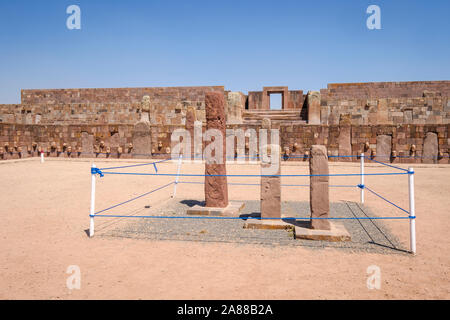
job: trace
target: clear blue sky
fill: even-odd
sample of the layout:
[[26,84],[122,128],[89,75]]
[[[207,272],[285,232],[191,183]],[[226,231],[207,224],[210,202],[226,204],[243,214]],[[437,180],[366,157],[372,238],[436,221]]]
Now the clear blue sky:
[[[209,0],[205,1],[99,0],[68,1],[64,0],[1,0],[0,8],[0,103],[20,103],[20,89],[43,88],[134,87],[161,86],[224,85],[228,90],[243,91],[261,90],[262,86],[287,85],[292,89],[315,90],[326,87],[327,83],[340,82],[444,80],[450,79],[450,0],[419,1],[409,0],[371,0],[257,1]],[[68,30],[66,26],[66,8],[73,3],[81,7],[81,30]],[[382,30],[369,30],[366,26],[366,8],[372,4],[380,5]]]

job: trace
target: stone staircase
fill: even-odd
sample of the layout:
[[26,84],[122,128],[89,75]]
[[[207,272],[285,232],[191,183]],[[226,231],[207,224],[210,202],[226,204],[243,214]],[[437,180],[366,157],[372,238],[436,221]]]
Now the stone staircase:
[[287,123],[306,124],[306,121],[302,120],[301,111],[299,110],[245,110],[242,115],[243,121],[246,124],[258,124],[264,118],[268,118],[273,121]]

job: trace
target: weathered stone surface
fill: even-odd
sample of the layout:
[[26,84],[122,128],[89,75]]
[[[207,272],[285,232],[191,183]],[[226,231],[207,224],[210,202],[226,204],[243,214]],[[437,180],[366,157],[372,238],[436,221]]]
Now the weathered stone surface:
[[196,215],[217,216],[221,216],[236,217],[240,216],[240,214],[245,205],[245,202],[230,201],[226,207],[207,207],[196,205],[186,211],[186,214],[191,215]]
[[[280,171],[278,167],[278,172],[276,172],[274,176],[262,176],[261,179],[260,201],[261,211],[261,217],[266,218],[281,218],[281,180],[279,175]],[[266,170],[263,170],[271,165],[263,162],[261,165],[261,174],[264,175]]]
[[271,120],[268,118],[263,118],[261,121],[261,125],[262,129],[271,129],[272,125],[271,124]]
[[189,132],[191,139],[191,149],[189,150],[185,150],[185,158],[191,158],[194,154],[194,145],[193,141],[194,137],[194,130],[196,118],[196,113],[195,108],[191,107],[189,107],[186,112],[186,114],[185,129]]
[[345,115],[341,114],[340,124],[338,142],[339,146],[338,148],[339,156],[346,156],[348,157],[341,157],[337,160],[346,162],[347,161],[352,161],[352,158],[348,156],[352,155],[351,136],[351,119],[349,114]]
[[377,120],[377,124],[385,124],[389,123],[388,118],[388,100],[383,98],[378,100],[377,116],[376,119]]
[[291,223],[280,220],[258,220],[252,219],[254,220],[247,220],[244,225],[244,229],[259,229],[278,230],[289,230],[293,231],[295,226]]
[[242,124],[242,113],[244,109],[245,111],[245,99],[246,101],[245,95],[240,92],[228,92],[227,99],[227,123],[232,124]]
[[437,160],[439,150],[438,147],[438,135],[435,133],[431,132],[427,132],[426,136],[424,140],[423,151],[423,163],[438,163],[438,158]]
[[321,112],[320,101],[320,92],[316,91],[309,91],[307,95],[308,109],[308,124],[316,125],[320,125],[320,120],[321,122],[320,116]]
[[94,152],[94,136],[86,132],[82,132],[81,136],[82,156],[83,157],[92,157]]
[[334,242],[340,242],[351,241],[351,236],[343,224],[337,223],[336,222],[332,223],[330,222],[330,230],[320,230],[312,229],[298,225],[295,226],[294,231],[294,238],[298,239]]
[[[326,147],[321,145],[313,145],[311,148],[309,161],[310,171],[310,199],[311,223],[311,228],[315,229],[330,230],[330,224],[328,220],[324,219],[329,217],[330,206],[329,205],[329,176],[315,176],[318,175],[329,175],[328,163],[328,159]],[[322,218],[320,219],[313,219],[315,218]]]
[[134,126],[133,137],[133,147],[132,154],[134,158],[144,158],[151,157],[151,136],[150,127],[149,123],[145,122],[139,122]]
[[151,104],[150,97],[147,95],[143,97],[141,104],[141,115],[140,122],[150,122],[150,117],[149,112],[150,114],[150,108]]
[[[228,205],[228,193],[226,171],[226,122],[225,111],[224,94],[217,92],[210,92],[205,94],[206,126],[206,130],[214,129],[219,130],[222,134],[222,141],[223,145],[222,152],[219,156],[221,160],[219,164],[209,159],[205,159],[205,197],[206,207],[216,207],[223,208]],[[212,141],[206,144],[212,143]]]
[[392,141],[392,137],[389,135],[378,135],[376,141],[376,160],[384,162],[389,162],[391,155]]

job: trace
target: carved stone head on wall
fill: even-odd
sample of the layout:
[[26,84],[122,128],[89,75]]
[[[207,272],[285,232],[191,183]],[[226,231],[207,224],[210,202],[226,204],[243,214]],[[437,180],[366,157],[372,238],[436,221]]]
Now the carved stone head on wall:
[[147,95],[145,95],[142,100],[141,105],[141,112],[150,112],[150,97]]

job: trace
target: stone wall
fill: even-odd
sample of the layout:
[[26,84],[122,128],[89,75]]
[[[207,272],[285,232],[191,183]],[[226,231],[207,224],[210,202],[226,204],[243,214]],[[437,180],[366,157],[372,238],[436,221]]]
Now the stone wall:
[[393,82],[329,84],[327,89],[320,90],[321,100],[321,123],[334,125],[338,123],[341,114],[351,114],[353,125],[373,124],[450,124],[450,81],[424,81],[422,82]]
[[321,93],[324,99],[327,101],[342,99],[362,99],[385,98],[399,98],[418,97],[422,96],[424,91],[438,92],[443,96],[450,96],[450,81],[416,81],[414,82],[380,82],[358,83],[338,83],[328,84],[327,89],[322,89]]
[[224,86],[199,86],[197,87],[153,87],[131,88],[104,88],[82,89],[37,89],[29,90],[27,89],[21,90],[21,98],[22,104],[44,104],[48,105],[55,104],[64,104],[83,103],[87,104],[94,103],[141,103],[143,96],[148,95],[156,104],[169,105],[180,102],[193,103],[200,101],[204,101],[204,95],[206,91],[224,91]]
[[351,114],[351,121],[353,125],[384,124],[391,124],[395,125],[406,124],[446,124],[450,123],[450,102],[449,97],[435,96],[431,97],[399,98],[363,99],[344,99],[328,101],[327,105],[321,105],[321,112],[320,116],[322,124],[327,124],[334,125],[339,123],[340,116],[344,114]]
[[144,96],[150,96],[150,123],[156,125],[184,125],[187,108],[193,108],[197,109],[197,119],[205,121],[205,93],[211,91],[224,92],[224,86],[212,86],[210,87],[177,87],[143,88],[88,89],[65,89],[43,90],[22,90],[22,104],[18,106],[12,105],[0,105],[0,121],[6,123],[41,124],[133,124],[140,119],[138,113]]
[[[285,87],[264,87],[263,91],[251,92],[247,96],[239,92],[225,91],[223,86],[198,87],[91,89],[22,90],[22,104],[0,104],[0,158],[35,156],[41,147],[51,156],[63,156],[80,157],[87,154],[102,157],[132,157],[135,125],[141,118],[143,96],[150,96],[149,114],[151,147],[145,147],[155,156],[166,157],[173,146],[170,140],[171,134],[176,128],[185,128],[187,113],[194,120],[205,121],[205,93],[213,91],[223,93],[226,104],[227,128],[244,129],[252,128],[258,131],[261,121],[242,117],[247,105],[247,113],[263,113],[265,117],[279,117],[273,122],[280,126],[281,147],[292,160],[296,154],[300,159],[313,144],[322,144],[327,146],[330,155],[357,155],[361,152],[379,158],[381,153],[391,154],[393,158],[381,160],[395,162],[420,161],[423,155],[437,154],[441,163],[448,162],[450,130],[450,81],[427,81],[423,82],[397,82],[342,84],[331,84],[320,92],[310,92],[306,101],[302,90],[292,91]],[[269,94],[282,92],[284,96],[284,110],[271,113],[269,106]],[[391,145],[381,147],[381,141],[386,141]],[[301,121],[308,119],[308,125]],[[330,161],[338,160],[331,156]],[[289,115],[289,121],[283,119]]]
[[[319,144],[326,145],[330,156],[348,155],[351,149],[351,155],[357,156],[362,152],[369,156],[376,156],[377,144],[377,137],[383,135],[391,136],[391,148],[393,157],[389,159],[380,159],[386,162],[422,162],[425,141],[428,133],[434,133],[437,138],[438,153],[436,162],[448,164],[450,143],[450,125],[406,125],[402,126],[386,125],[371,126],[367,125],[350,126],[344,124],[327,126],[321,125],[280,125],[281,150],[289,149],[290,160],[301,160],[312,145]],[[34,156],[38,155],[37,151],[42,148],[46,152],[46,156],[57,157],[83,157],[92,156],[96,157],[127,158],[132,158],[133,129],[134,125],[42,125],[0,124],[0,159],[7,159]],[[173,131],[184,126],[170,125],[151,126],[151,148],[154,157],[167,157],[173,147],[170,138]],[[254,129],[258,133],[259,125],[245,125],[236,124],[226,126],[230,129]],[[331,157],[329,161],[338,161],[336,157]],[[344,146],[349,145],[350,150]],[[356,157],[352,161],[358,161]]]
[[[45,151],[46,156],[58,157],[81,157],[85,156],[108,157],[112,157],[116,158],[120,150],[120,158],[131,158],[133,150],[133,139],[134,125],[33,125],[11,124],[0,124],[0,158],[4,159],[15,158],[19,158],[18,150],[22,151],[21,157],[37,156],[37,152],[41,149]],[[171,142],[170,138],[173,131],[178,128],[182,128],[182,126],[171,125],[163,126],[151,126],[151,148],[154,156],[166,156],[170,154]],[[90,141],[88,146],[85,141]]]

